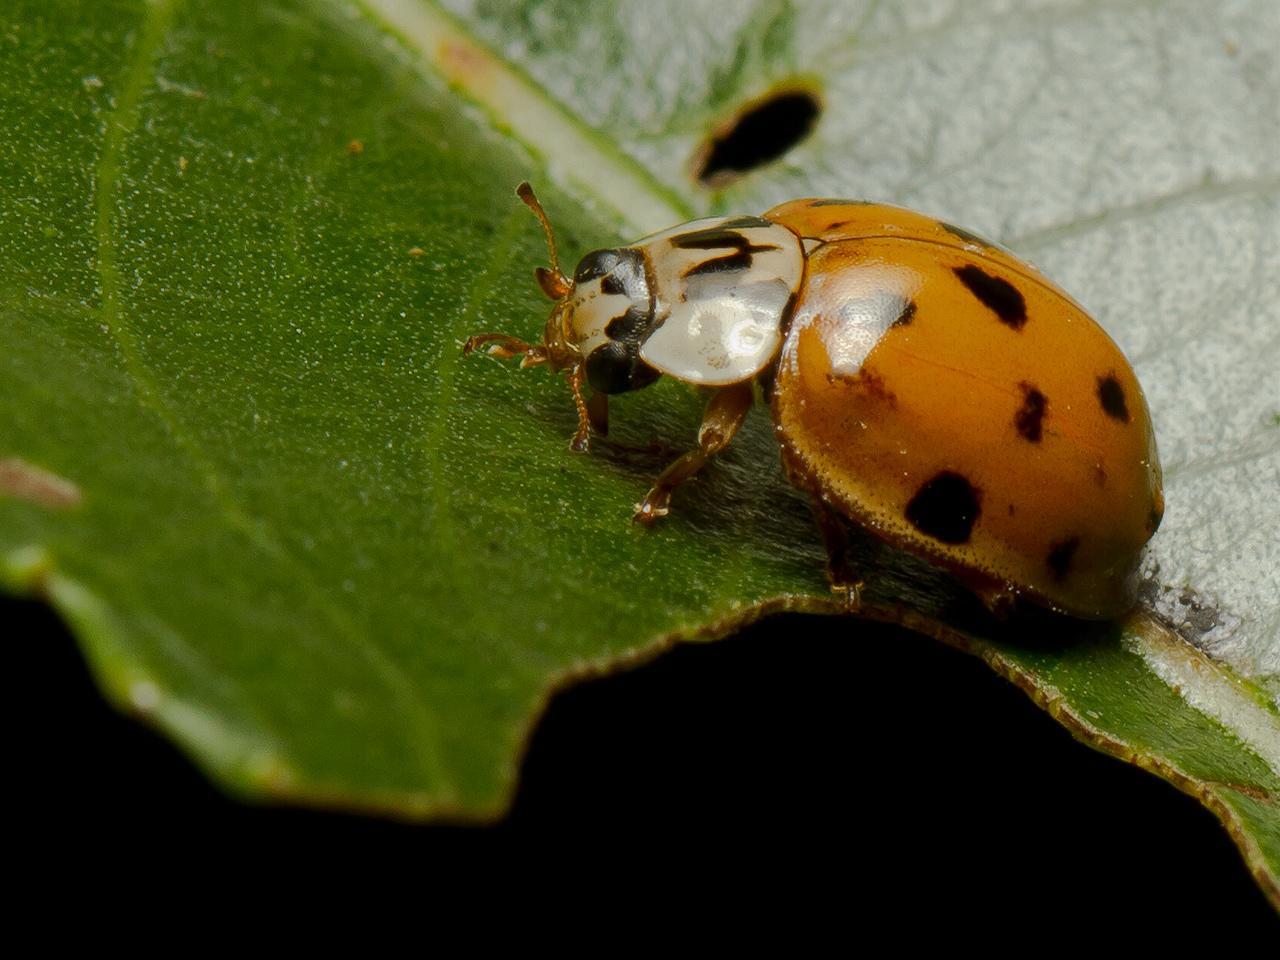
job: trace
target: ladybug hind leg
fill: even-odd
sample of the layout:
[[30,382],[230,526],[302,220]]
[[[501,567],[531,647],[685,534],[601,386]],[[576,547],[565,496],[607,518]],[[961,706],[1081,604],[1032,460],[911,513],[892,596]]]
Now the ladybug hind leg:
[[750,380],[718,388],[708,401],[698,435],[698,446],[671,463],[659,476],[644,498],[635,508],[634,521],[647,525],[668,514],[671,494],[675,488],[692,477],[716,454],[727,446],[742,426],[754,398]]
[[850,612],[856,612],[861,608],[864,579],[857,573],[852,557],[852,543],[846,519],[821,497],[813,496],[812,507],[828,556],[827,571],[832,592]]

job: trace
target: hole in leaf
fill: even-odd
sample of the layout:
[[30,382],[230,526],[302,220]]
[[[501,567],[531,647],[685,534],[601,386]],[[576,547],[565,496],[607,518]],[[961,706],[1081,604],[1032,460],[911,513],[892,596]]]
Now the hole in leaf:
[[811,133],[821,112],[821,101],[814,91],[789,89],[775,92],[750,105],[716,133],[701,150],[697,162],[697,180],[706,187],[721,187],[755,169],[781,157]]

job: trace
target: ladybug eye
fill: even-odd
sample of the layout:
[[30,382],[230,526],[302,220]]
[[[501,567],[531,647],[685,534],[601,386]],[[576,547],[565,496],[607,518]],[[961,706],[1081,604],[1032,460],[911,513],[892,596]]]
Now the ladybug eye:
[[618,262],[619,258],[617,252],[613,250],[599,250],[586,254],[580,262],[574,274],[574,284],[580,284],[604,277],[611,272]]
[[601,292],[608,295],[625,295],[639,302],[647,302],[649,294],[644,268],[643,255],[632,247],[594,251],[586,255],[580,262],[574,276],[575,285],[580,285],[599,279]]

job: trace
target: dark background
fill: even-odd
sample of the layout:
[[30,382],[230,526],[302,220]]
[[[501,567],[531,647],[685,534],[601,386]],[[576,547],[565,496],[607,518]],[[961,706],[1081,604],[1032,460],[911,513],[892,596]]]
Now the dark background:
[[1119,925],[1185,945],[1196,933],[1275,936],[1280,926],[1215,817],[1162,780],[1084,747],[982,662],[910,633],[832,618],[781,616],[719,643],[684,646],[633,672],[583,684],[556,697],[532,740],[513,814],[497,827],[415,826],[318,811],[246,806],[222,796],[169,742],[104,705],[69,634],[40,604],[3,600],[0,629],[12,658],[8,728],[16,762],[11,768],[8,869],[19,876],[105,871],[123,880],[135,869],[191,890],[266,874],[280,890],[320,882],[338,890],[396,876],[501,880],[502,886],[612,895],[644,914],[692,885],[703,896],[797,898],[824,905],[862,934],[893,932],[907,916],[924,928],[965,918],[976,926],[1111,935]]

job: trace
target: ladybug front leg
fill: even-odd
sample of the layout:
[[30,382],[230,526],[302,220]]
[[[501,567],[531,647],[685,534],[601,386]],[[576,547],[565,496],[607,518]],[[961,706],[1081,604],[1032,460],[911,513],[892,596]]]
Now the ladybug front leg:
[[712,456],[724,449],[742,426],[753,399],[753,390],[751,380],[716,389],[708,402],[698,434],[698,446],[669,465],[659,476],[642,501],[636,505],[633,521],[647,525],[668,513],[671,493],[676,487],[696,474]]
[[515,337],[501,333],[486,333],[471,336],[462,345],[462,355],[470,354],[480,346],[488,344],[487,352],[492,356],[503,359],[521,356],[521,367],[539,365],[547,362],[547,352],[545,346],[538,344],[530,344]]

